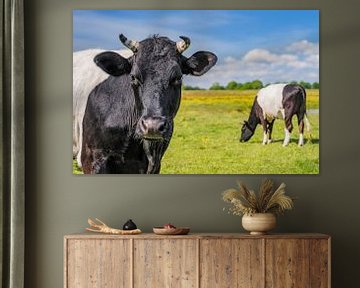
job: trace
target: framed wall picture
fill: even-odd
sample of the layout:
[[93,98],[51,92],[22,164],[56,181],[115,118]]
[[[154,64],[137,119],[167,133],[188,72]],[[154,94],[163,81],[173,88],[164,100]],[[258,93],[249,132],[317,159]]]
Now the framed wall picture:
[[319,10],[73,10],[73,173],[78,174],[301,174],[319,174]]

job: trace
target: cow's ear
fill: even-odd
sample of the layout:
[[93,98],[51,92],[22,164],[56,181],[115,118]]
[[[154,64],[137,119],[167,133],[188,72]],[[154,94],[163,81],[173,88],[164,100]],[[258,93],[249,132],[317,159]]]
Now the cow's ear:
[[131,66],[129,62],[129,60],[114,52],[108,51],[107,52],[103,52],[99,54],[94,57],[94,61],[96,64],[98,66],[104,71],[109,74],[113,76],[120,76],[124,74],[129,73],[131,70]]
[[206,51],[199,51],[195,53],[190,57],[186,59],[185,59],[182,71],[185,74],[191,74],[196,76],[200,76],[206,73],[209,69],[215,65],[217,61],[217,57],[214,53]]

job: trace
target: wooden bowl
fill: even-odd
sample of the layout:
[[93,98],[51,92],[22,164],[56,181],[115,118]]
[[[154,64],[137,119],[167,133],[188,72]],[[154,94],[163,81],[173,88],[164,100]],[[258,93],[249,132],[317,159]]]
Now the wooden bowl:
[[154,233],[158,235],[185,235],[189,233],[190,229],[189,227],[185,227],[169,228],[158,227],[154,227],[153,230]]

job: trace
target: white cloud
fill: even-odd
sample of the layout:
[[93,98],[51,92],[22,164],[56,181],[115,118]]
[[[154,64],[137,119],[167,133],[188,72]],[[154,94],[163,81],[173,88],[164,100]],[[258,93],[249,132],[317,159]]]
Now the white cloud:
[[298,60],[296,59],[298,58],[294,55],[286,54],[278,54],[272,53],[269,51],[265,49],[253,49],[246,53],[242,60],[243,62],[248,63],[263,63],[261,62],[274,63],[281,64],[290,62]]
[[301,54],[310,55],[319,54],[319,44],[317,43],[313,43],[306,40],[304,40],[297,42],[293,43],[287,47],[286,46],[286,51],[291,52],[289,53]]
[[282,50],[274,52],[267,49],[262,49],[258,48],[250,50],[241,57],[236,58],[232,56],[225,57],[223,61],[219,63],[205,75],[199,78],[186,78],[186,84],[193,85],[208,87],[215,82],[219,82],[224,85],[233,80],[240,82],[244,82],[259,79],[265,83],[276,82],[289,82],[293,80],[302,80],[312,82],[319,81],[319,47],[318,43],[313,43],[306,40],[293,43]]

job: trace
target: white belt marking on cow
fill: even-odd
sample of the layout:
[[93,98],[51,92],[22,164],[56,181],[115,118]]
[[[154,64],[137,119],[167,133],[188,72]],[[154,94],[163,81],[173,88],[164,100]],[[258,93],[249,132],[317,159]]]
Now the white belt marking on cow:
[[271,119],[278,118],[280,114],[284,119],[284,108],[282,103],[283,99],[283,89],[288,84],[273,84],[259,90],[257,97],[257,101],[259,105],[262,109],[265,119]]

